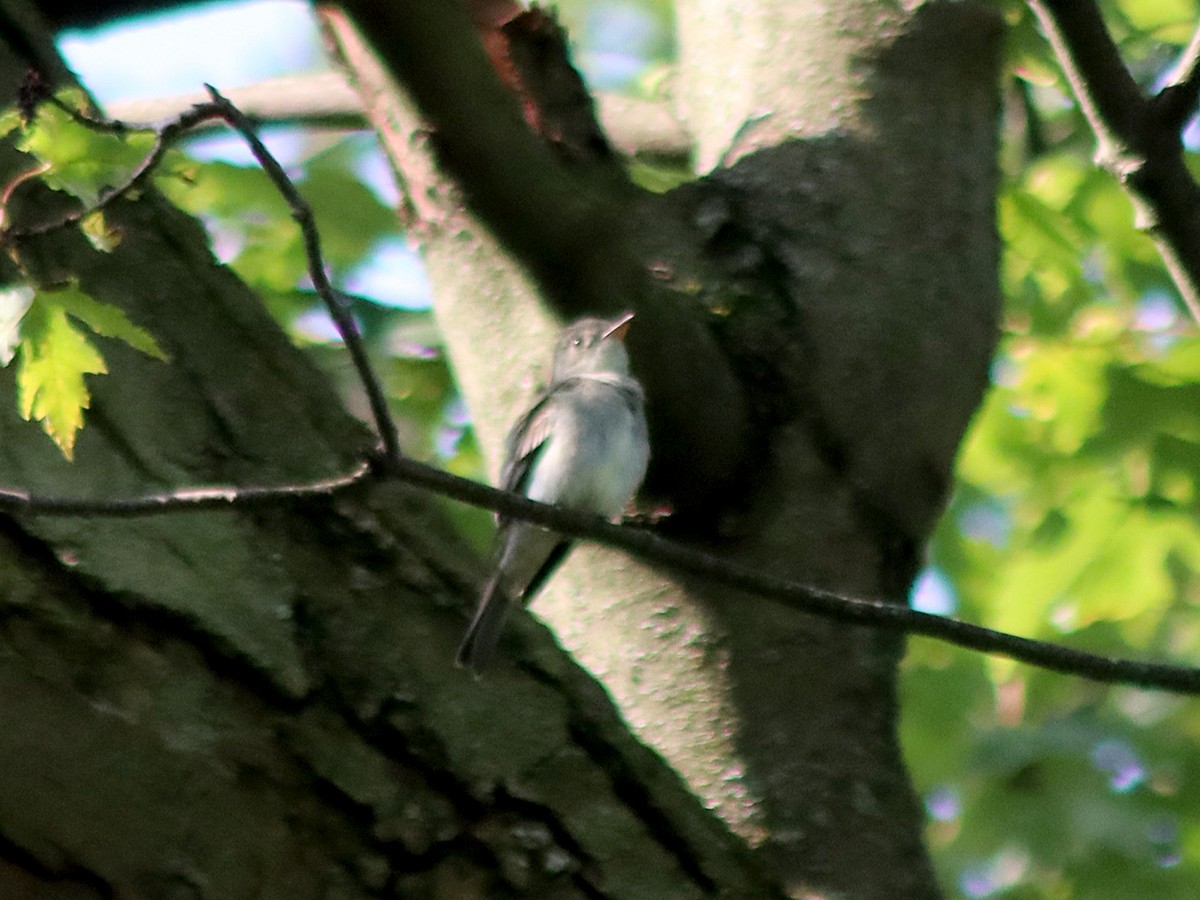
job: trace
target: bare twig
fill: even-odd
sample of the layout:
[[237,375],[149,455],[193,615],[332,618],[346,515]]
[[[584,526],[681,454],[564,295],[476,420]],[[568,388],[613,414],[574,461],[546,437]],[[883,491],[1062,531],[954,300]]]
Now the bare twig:
[[1104,656],[1001,632],[946,617],[915,611],[901,602],[856,597],[770,575],[676,543],[639,527],[613,524],[588,513],[551,506],[454,475],[408,458],[398,458],[360,465],[346,475],[318,481],[275,487],[193,489],[119,500],[86,500],[40,497],[12,489],[0,489],[0,508],[29,514],[57,516],[98,515],[126,517],[167,513],[187,509],[236,506],[330,494],[366,481],[394,479],[464,503],[544,526],[571,537],[587,539],[632,553],[648,562],[765,598],[810,614],[869,627],[922,635],[973,650],[1003,656],[1054,671],[1100,681],[1195,695],[1200,694],[1200,669]]
[[41,496],[18,489],[0,487],[0,508],[15,513],[58,516],[99,516],[115,518],[133,517],[205,509],[240,506],[332,495],[368,480],[372,475],[372,467],[364,462],[345,474],[312,481],[276,486],[235,487],[231,486],[190,488],[123,498],[93,499]]
[[346,346],[367,396],[374,421],[388,459],[398,459],[401,455],[396,427],[391,417],[386,398],[369,360],[357,325],[342,299],[337,295],[328,279],[320,249],[320,240],[311,209],[278,162],[257,137],[252,123],[211,85],[205,85],[223,119],[243,137],[257,160],[287,203],[303,235],[310,279],[324,302],[336,327]]
[[[158,166],[168,148],[197,123],[219,118],[240,134],[280,194],[288,204],[304,238],[309,277],[327,309],[346,347],[367,396],[373,419],[387,457],[393,460],[401,455],[397,431],[382,388],[369,361],[358,327],[345,304],[329,282],[320,248],[320,242],[311,208],[279,164],[258,138],[252,123],[211,85],[205,85],[213,102],[193,106],[156,130],[152,149],[121,185],[106,193],[94,204],[30,227],[10,228],[0,232],[0,240],[7,242],[36,236],[74,225],[140,186]],[[118,121],[99,119],[86,115],[51,97],[49,101],[68,112],[76,122],[94,130],[120,134],[151,129]]]
[[1200,190],[1185,164],[1179,128],[1195,105],[1198,91],[1195,55],[1200,52],[1194,39],[1181,67],[1182,79],[1153,101],[1142,93],[1125,66],[1093,0],[1027,0],[1051,45],[1098,141],[1097,161],[1122,181],[1138,209],[1138,225],[1150,231],[1193,318],[1200,323]]

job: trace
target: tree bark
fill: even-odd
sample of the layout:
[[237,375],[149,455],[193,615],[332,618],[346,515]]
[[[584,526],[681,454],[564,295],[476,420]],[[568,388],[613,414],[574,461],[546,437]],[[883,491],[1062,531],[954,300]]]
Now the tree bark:
[[[120,522],[6,517],[0,524],[3,577],[0,750],[8,780],[0,799],[0,891],[38,896],[499,896],[772,896],[756,866],[797,896],[926,897],[938,894],[920,840],[921,817],[894,740],[896,638],[825,622],[663,575],[596,548],[580,548],[536,608],[617,699],[624,716],[755,851],[752,863],[653,756],[633,745],[607,704],[528,619],[513,623],[509,663],[478,684],[451,669],[452,649],[480,572],[420,496],[393,487],[331,501]],[[967,3],[698,4],[681,9],[682,107],[708,178],[661,197],[633,190],[609,161],[539,153],[479,74],[483,51],[468,34],[445,28],[456,4],[379,5],[348,3],[392,70],[443,95],[464,87],[491,106],[457,123],[421,100],[432,131],[409,114],[386,123],[439,295],[438,310],[484,443],[493,450],[546,355],[552,324],[521,265],[562,317],[636,306],[632,350],[656,417],[653,486],[679,510],[665,530],[721,555],[845,592],[902,599],[943,496],[956,443],[984,384],[998,307],[993,202],[998,31],[993,14]],[[194,482],[274,483],[341,471],[371,442],[232,276],[210,259],[201,229],[150,193],[111,212],[125,239],[108,257],[63,234],[25,249],[45,279],[70,276],[153,332],[172,355],[168,366],[111,346],[73,466],[15,414],[10,371],[3,372],[1,479],[47,493],[120,495]],[[0,82],[11,97],[30,62],[54,78],[67,77],[28,6],[0,5]],[[461,212],[462,195],[415,145],[433,143],[487,225]],[[460,53],[403,53],[434,24]],[[392,87],[358,70],[378,112]],[[5,182],[28,164],[6,153]],[[453,134],[498,136],[455,147]]]
[[[394,15],[384,3],[346,4],[388,70],[412,92],[395,101],[385,72],[340,25],[334,33],[406,185],[456,369],[493,467],[505,427],[527,395],[550,342],[544,303],[564,318],[626,305],[652,321],[630,334],[636,374],[652,371],[677,334],[655,315],[669,307],[715,336],[748,410],[727,490],[705,493],[702,514],[677,467],[703,455],[679,429],[653,428],[652,482],[681,510],[666,530],[728,558],[846,593],[903,601],[947,489],[956,446],[984,387],[999,311],[994,211],[999,21],[976,4],[792,3],[692,3],[680,9],[680,108],[697,137],[697,164],[711,175],[662,197],[599,184],[602,166],[564,154],[538,156],[509,125],[495,142],[459,147],[462,110],[432,87],[446,83],[505,123],[522,117],[497,99],[461,13],[422,3]],[[895,667],[903,646],[897,637],[812,619],[764,602],[664,576],[607,550],[580,547],[533,606],[564,643],[609,689],[629,723],[750,846],[793,896],[928,897],[939,894],[921,843],[921,815],[895,741]],[[729,424],[730,394],[695,384],[683,403],[649,378],[649,407],[672,406],[674,419],[720,430]],[[604,241],[557,241],[555,263],[576,276],[568,293],[528,238],[538,221],[589,222],[589,209],[605,219]],[[478,219],[464,213],[446,173],[459,181]],[[504,182],[535,183],[541,172],[547,186],[533,196]],[[544,293],[539,303],[521,266]]]

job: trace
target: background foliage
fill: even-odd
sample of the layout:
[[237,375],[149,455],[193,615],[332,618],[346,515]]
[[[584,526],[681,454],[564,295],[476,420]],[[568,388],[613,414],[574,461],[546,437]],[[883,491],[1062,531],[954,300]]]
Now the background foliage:
[[[992,387],[960,454],[957,485],[914,593],[915,604],[1005,630],[1107,653],[1195,663],[1200,655],[1200,340],[1120,186],[1092,165],[1093,140],[1026,8],[1016,1],[999,4],[1010,23],[998,221],[1005,248],[1001,275],[1007,306]],[[1090,684],[914,638],[904,667],[902,739],[930,816],[929,839],[946,888],[969,898],[1194,898],[1200,877],[1200,708],[1194,700]],[[408,451],[464,474],[480,474],[480,460],[414,273],[374,146],[363,135],[292,135],[298,182],[314,207],[334,281],[346,287],[392,398]],[[216,254],[257,290],[284,327],[336,378],[353,410],[363,405],[344,354],[305,278],[301,241],[285,206],[257,168],[173,154],[156,181],[165,194],[208,224]],[[85,378],[103,373],[103,334],[155,353],[153,338],[113,321],[70,289],[24,297],[14,360],[46,383],[72,367],[69,386],[31,393],[26,407],[70,453],[71,409],[62,409],[64,390],[86,407]],[[577,59],[593,86],[656,98],[670,92],[672,8],[665,0],[565,0],[559,8],[576,41]],[[1140,84],[1156,87],[1193,33],[1200,11],[1194,0],[1128,0],[1105,4],[1107,20]],[[128,163],[129,148],[75,137],[53,118],[28,143],[54,165],[55,186],[85,196]],[[686,159],[633,162],[647,186],[669,186],[686,171]],[[491,526],[485,515],[447,507],[480,544]],[[72,351],[46,349],[56,334]]]

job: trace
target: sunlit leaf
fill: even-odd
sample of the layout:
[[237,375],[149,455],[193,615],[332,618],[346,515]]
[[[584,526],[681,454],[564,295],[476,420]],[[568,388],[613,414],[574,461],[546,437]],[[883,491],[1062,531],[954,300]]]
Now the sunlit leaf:
[[83,377],[88,374],[104,374],[107,370],[101,355],[81,330],[71,323],[64,308],[52,302],[40,302],[40,297],[31,307],[21,324],[20,358],[17,376],[19,413],[27,420],[37,419],[68,460],[72,458],[77,434],[83,423],[83,412],[90,404],[90,395]]
[[113,252],[120,243],[122,238],[120,230],[110,226],[101,209],[90,213],[81,220],[80,225],[81,230],[93,248],[102,252]]
[[153,136],[145,133],[133,133],[121,137],[108,133],[98,132],[72,120],[64,110],[49,104],[42,104],[33,122],[24,128],[17,142],[19,148],[49,165],[42,178],[50,186],[71,194],[89,205],[94,204],[105,190],[122,184],[145,157],[153,144]]
[[[17,370],[18,410],[25,420],[37,419],[68,459],[72,458],[77,434],[83,423],[83,411],[90,406],[90,394],[83,376],[105,374],[107,367],[98,347],[79,326],[83,325],[94,334],[121,341],[150,356],[164,361],[168,358],[157,342],[148,332],[136,325],[118,308],[98,301],[73,284],[34,292],[31,288],[20,288],[12,295],[15,303],[10,316],[19,333],[19,362]],[[22,311],[21,300],[28,302]]]

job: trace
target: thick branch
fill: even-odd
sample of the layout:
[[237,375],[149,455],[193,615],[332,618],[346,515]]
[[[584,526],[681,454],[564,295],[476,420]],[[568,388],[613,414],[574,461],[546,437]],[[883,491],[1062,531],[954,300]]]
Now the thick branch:
[[[367,127],[364,111],[358,95],[342,74],[334,70],[269,79],[240,88],[225,90],[225,95],[251,120],[259,125],[290,125],[339,129],[358,129]],[[672,113],[669,104],[601,92],[597,97],[597,108],[601,122],[616,148],[626,155],[647,154],[670,157],[684,157],[690,151],[690,138]],[[206,93],[199,91],[185,94],[114,102],[105,107],[110,117],[128,122],[156,122],[176,117],[194,105],[209,100]],[[195,131],[218,126],[217,122],[208,121],[196,124]]]
[[[1028,0],[1034,11],[1098,140],[1097,161],[1120,179],[1138,207],[1139,225],[1150,230],[1193,317],[1200,323],[1200,189],[1186,168],[1179,131],[1183,106],[1193,107],[1198,88],[1194,74],[1185,75],[1180,88],[1151,101],[1139,89],[1124,64],[1093,0]],[[1192,73],[1194,65],[1185,63],[1185,71]]]
[[472,208],[504,244],[533,273],[550,298],[568,318],[597,311],[615,311],[624,304],[615,299],[639,294],[643,267],[624,239],[619,185],[613,181],[609,167],[599,182],[577,169],[567,167],[529,127],[511,94],[502,85],[462,4],[430,0],[399,4],[374,0],[351,0],[343,4],[393,75],[408,88],[430,126],[441,161],[463,189]]

